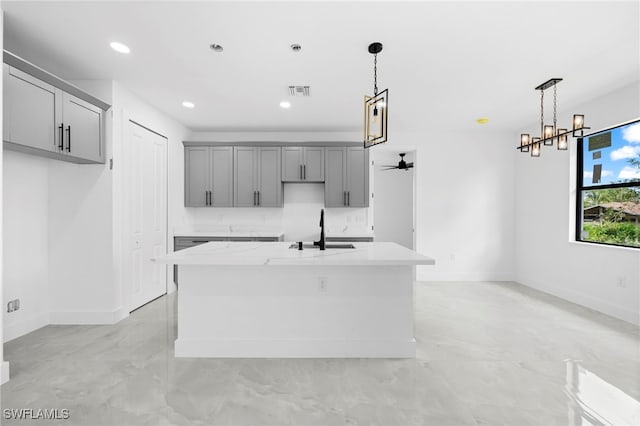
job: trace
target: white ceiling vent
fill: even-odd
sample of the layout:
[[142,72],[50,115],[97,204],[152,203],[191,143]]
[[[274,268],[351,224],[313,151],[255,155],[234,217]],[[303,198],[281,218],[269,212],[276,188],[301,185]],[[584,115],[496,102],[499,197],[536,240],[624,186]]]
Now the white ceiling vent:
[[310,95],[310,86],[289,86],[290,96],[299,97],[309,97]]

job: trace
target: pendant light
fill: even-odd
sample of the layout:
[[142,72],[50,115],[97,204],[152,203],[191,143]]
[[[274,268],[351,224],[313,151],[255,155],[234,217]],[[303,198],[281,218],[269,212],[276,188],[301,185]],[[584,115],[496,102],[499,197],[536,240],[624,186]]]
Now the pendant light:
[[364,147],[367,148],[387,141],[388,100],[388,88],[378,94],[377,79],[377,54],[381,52],[383,48],[382,43],[376,42],[368,45],[368,52],[374,55],[374,92],[373,96],[364,96]]

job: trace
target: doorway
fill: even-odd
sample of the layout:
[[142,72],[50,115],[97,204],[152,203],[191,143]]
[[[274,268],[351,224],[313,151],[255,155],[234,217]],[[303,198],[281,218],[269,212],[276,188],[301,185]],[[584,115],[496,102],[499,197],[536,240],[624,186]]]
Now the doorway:
[[[415,168],[402,170],[398,169],[385,170],[387,165],[397,165],[400,159],[400,151],[384,151],[380,150],[375,153],[374,166],[374,196],[373,200],[374,208],[373,213],[375,238],[377,241],[394,242],[410,249],[415,249],[414,227],[414,206]],[[407,154],[404,158],[407,163],[415,161],[415,151],[401,151]]]
[[125,257],[125,268],[126,284],[130,290],[129,312],[143,305],[167,293],[167,266],[152,262],[151,258],[166,254],[167,244],[167,139],[157,133],[129,120],[125,145],[126,164],[129,185],[127,201],[128,221]]

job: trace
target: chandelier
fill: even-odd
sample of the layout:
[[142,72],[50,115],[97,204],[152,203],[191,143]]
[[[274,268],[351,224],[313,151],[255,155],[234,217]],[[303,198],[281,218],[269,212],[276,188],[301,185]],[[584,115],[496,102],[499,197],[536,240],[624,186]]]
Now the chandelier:
[[374,55],[374,92],[373,96],[364,96],[364,147],[367,148],[387,141],[388,98],[388,88],[378,94],[377,79],[377,54],[381,52],[383,48],[382,44],[378,42],[373,42],[368,47],[368,52]]
[[[528,134],[521,134],[520,141],[520,145],[516,148],[523,152],[530,152],[531,157],[540,157],[541,146],[553,146],[555,141],[557,144],[557,150],[568,150],[568,136],[570,133],[574,137],[579,137],[583,136],[583,130],[590,128],[584,126],[584,114],[574,114],[572,129],[561,128],[557,128],[557,84],[564,79],[560,78],[553,78],[536,87],[535,90],[540,90],[541,97],[540,104],[540,137],[532,137]],[[553,125],[545,125],[544,120],[544,90],[553,87]]]

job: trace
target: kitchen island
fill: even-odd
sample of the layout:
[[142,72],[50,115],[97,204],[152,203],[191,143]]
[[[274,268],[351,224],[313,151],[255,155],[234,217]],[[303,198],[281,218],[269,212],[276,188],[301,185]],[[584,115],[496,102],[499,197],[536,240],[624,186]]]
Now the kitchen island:
[[175,343],[175,357],[415,357],[415,346],[413,318],[414,265],[434,265],[434,260],[396,244],[387,242],[355,243],[354,248],[326,249],[308,248],[303,250],[291,249],[289,242],[211,242],[153,259],[157,262],[178,265],[180,276],[178,296],[178,337]]

